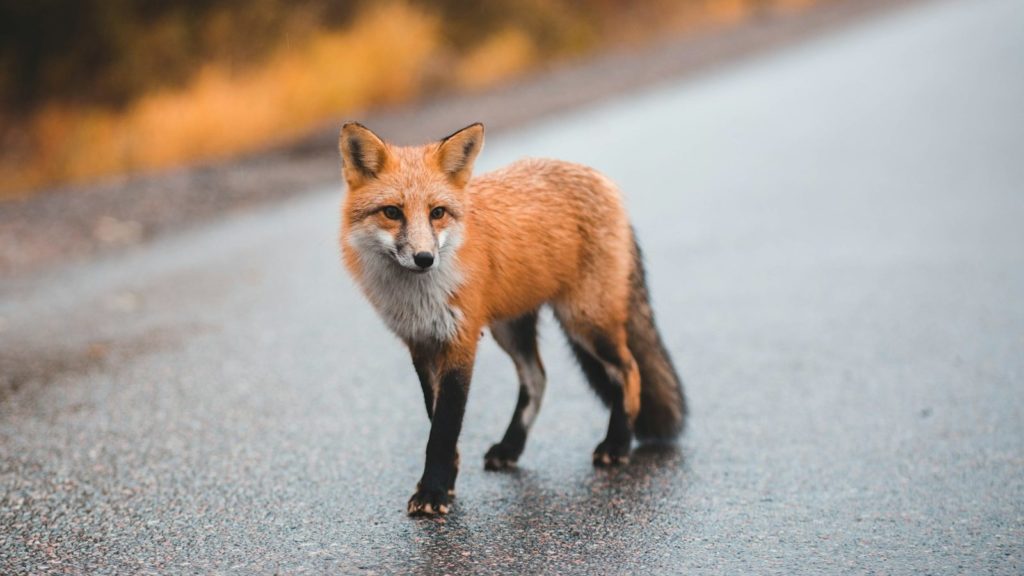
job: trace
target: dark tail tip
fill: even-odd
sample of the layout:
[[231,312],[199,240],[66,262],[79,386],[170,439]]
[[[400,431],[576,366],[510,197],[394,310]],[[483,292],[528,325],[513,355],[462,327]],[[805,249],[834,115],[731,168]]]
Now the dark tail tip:
[[634,235],[635,265],[631,280],[631,316],[627,325],[628,345],[638,365],[641,382],[641,407],[633,428],[637,437],[640,441],[669,441],[678,436],[685,428],[687,405],[681,381],[658,331],[651,306],[642,260],[642,255]]
[[660,345],[653,354],[647,353],[634,354],[640,367],[641,385],[641,407],[634,426],[636,437],[642,441],[667,441],[675,438],[685,429],[687,406],[684,391],[670,359]]

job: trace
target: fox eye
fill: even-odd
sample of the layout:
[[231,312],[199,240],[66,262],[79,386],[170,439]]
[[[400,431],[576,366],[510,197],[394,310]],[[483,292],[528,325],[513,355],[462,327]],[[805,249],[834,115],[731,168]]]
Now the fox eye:
[[401,211],[398,207],[389,205],[383,208],[383,214],[389,219],[393,220],[397,220],[401,219],[402,215]]
[[436,220],[442,218],[446,212],[445,208],[441,207],[436,207],[431,210],[430,214],[430,218]]

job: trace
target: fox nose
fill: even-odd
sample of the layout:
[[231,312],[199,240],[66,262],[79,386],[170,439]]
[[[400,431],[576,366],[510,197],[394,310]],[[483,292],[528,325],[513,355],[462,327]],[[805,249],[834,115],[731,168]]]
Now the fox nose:
[[424,269],[428,268],[432,265],[434,261],[434,257],[432,253],[424,251],[414,254],[413,259],[416,265]]

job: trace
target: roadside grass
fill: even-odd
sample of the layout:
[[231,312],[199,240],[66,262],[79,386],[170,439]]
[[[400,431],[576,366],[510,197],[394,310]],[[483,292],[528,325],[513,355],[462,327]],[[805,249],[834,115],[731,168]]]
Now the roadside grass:
[[561,57],[576,55],[616,43],[642,41],[652,36],[738,22],[761,10],[800,9],[816,0],[696,0],[688,2],[657,0],[642,10],[619,14],[614,6],[601,12],[598,24],[580,21],[578,14],[555,12],[531,1],[525,3],[555,24],[564,38],[544,46],[534,33],[513,22],[465,50],[453,50],[441,15],[403,1],[368,3],[346,28],[314,31],[281,44],[262,64],[237,70],[225,63],[208,62],[183,86],[146,92],[121,108],[53,102],[40,106],[28,116],[0,130],[4,152],[0,159],[0,200],[29,195],[48,186],[229,157],[286,142],[333,118],[375,106],[407,102],[431,91],[480,90],[526,73]]
[[50,183],[87,180],[110,174],[167,167],[193,161],[218,158],[274,144],[299,135],[312,124],[346,110],[404,101],[416,94],[426,69],[439,48],[439,26],[436,18],[406,4],[396,3],[377,6],[360,15],[348,30],[318,33],[299,45],[282,49],[260,68],[235,74],[224,65],[211,64],[203,68],[185,88],[146,94],[122,111],[60,104],[47,105],[31,117],[27,129],[35,143],[31,152],[11,158],[5,154],[0,170],[0,181],[6,194]]

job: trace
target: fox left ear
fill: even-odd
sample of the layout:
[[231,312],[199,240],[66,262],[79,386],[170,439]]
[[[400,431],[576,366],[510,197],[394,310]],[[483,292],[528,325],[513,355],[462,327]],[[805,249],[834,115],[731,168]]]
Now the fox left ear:
[[464,186],[470,179],[474,162],[484,143],[484,126],[480,123],[474,123],[444,138],[439,144],[437,150],[437,157],[440,168],[457,186]]
[[367,128],[356,122],[348,122],[343,125],[339,138],[339,148],[342,158],[342,172],[351,190],[377,177],[386,164],[388,157],[388,148],[383,140]]

